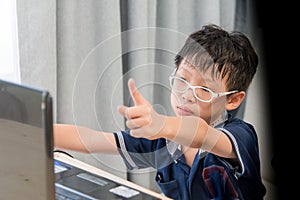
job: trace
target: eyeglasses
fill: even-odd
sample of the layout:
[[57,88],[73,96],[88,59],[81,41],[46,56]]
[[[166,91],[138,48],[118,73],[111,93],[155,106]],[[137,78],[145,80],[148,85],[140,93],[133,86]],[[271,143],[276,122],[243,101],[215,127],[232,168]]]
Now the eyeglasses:
[[215,98],[227,95],[238,92],[238,90],[235,90],[227,92],[216,93],[205,87],[201,86],[193,86],[190,84],[185,80],[179,77],[173,76],[173,75],[169,77],[170,85],[173,91],[180,93],[184,93],[190,88],[192,89],[194,97],[200,101],[205,102],[210,102]]

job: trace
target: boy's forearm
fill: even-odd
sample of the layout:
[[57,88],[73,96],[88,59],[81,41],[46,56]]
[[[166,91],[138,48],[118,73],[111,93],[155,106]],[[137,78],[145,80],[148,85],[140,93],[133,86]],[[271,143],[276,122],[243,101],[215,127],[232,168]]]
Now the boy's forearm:
[[208,151],[220,156],[228,158],[236,158],[231,142],[226,134],[225,134],[219,130],[209,126],[204,120],[198,117],[190,116],[186,116],[182,117],[167,117],[165,123],[164,127],[161,132],[160,136],[167,139],[172,140],[182,145],[193,148],[200,148],[204,150]]
[[167,117],[165,125],[162,132],[161,131],[161,136],[167,139],[175,141],[180,144],[187,146],[198,148],[200,148],[203,142],[205,137],[205,133],[207,132],[209,126],[200,118],[192,116],[186,116],[184,117]]
[[54,124],[53,129],[54,127],[54,144],[55,148],[59,148],[76,151],[86,153],[105,153],[116,154],[118,153],[113,133],[108,133],[100,132],[84,127],[66,124]]

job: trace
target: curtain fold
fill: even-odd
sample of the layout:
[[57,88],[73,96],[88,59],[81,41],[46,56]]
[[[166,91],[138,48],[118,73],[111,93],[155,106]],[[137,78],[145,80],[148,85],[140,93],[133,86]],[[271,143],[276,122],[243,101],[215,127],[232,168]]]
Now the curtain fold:
[[[123,118],[117,114],[117,105],[123,104],[122,66],[120,12],[119,1],[103,0],[99,1],[95,0],[79,0],[75,1],[61,0],[57,2],[57,89],[58,95],[57,122],[62,123],[69,123],[89,127],[96,130],[109,132],[124,129]],[[89,155],[72,152],[77,158],[125,178],[127,177],[125,166],[119,156],[107,155]]]

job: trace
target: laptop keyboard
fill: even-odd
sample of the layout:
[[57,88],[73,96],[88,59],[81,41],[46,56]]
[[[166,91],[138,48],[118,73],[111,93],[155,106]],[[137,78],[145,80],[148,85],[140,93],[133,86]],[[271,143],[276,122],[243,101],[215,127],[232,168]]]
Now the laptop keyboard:
[[65,163],[59,161],[55,161],[54,169],[55,173],[55,188],[56,200],[109,200],[118,200],[122,199],[141,200],[157,200],[157,198],[147,194],[141,192],[134,189],[118,183],[111,180],[88,172]]
[[97,199],[86,194],[85,194],[73,189],[61,184],[57,183],[55,183],[56,193],[56,200],[97,200]]
[[[55,183],[55,187],[56,193],[55,192],[56,200],[96,200],[95,198],[83,193],[66,186],[59,183]],[[68,170],[66,167],[59,165],[54,165],[55,168],[54,169],[55,173],[59,173]]]

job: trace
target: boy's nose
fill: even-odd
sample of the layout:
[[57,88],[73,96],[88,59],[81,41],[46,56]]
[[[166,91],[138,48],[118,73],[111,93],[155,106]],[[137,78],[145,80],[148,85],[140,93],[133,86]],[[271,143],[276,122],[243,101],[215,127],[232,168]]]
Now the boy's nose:
[[183,97],[181,98],[188,102],[195,102],[196,100],[195,96],[194,98],[193,90],[191,88],[187,89],[181,96]]

